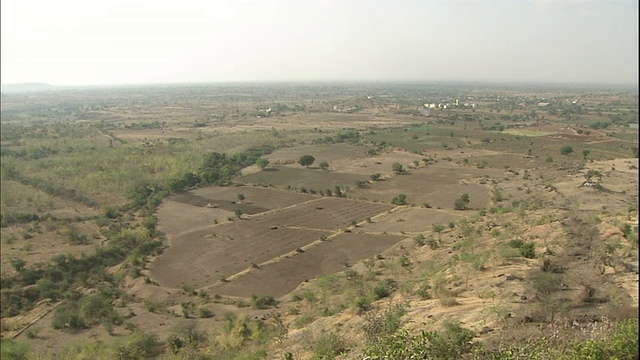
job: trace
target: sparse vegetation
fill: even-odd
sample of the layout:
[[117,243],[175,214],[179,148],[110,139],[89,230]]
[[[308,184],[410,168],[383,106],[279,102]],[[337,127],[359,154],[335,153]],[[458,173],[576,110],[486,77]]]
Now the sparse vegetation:
[[[637,123],[637,93],[588,89],[482,89],[387,87],[370,83],[370,92],[391,94],[364,100],[361,89],[325,87],[232,86],[138,89],[134,97],[117,90],[88,89],[81,97],[71,91],[3,96],[2,123],[2,283],[0,308],[3,320],[2,358],[204,358],[212,356],[223,359],[362,357],[409,357],[501,359],[532,358],[637,358],[637,300],[629,293],[637,266],[637,131],[627,125]],[[416,117],[414,101],[447,102],[447,98],[471,98],[476,105],[431,109],[431,117]],[[158,337],[148,325],[157,321],[171,327],[171,334]],[[61,339],[88,338],[90,331],[93,341],[63,348]],[[456,322],[459,309],[465,311],[465,326]],[[414,325],[404,327],[407,310]],[[353,328],[355,316],[366,326]],[[271,111],[261,109],[267,97]],[[434,309],[445,314],[431,319]]]

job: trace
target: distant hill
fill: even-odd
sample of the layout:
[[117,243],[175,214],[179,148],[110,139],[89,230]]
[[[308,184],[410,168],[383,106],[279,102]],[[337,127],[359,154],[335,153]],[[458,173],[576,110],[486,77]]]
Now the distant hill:
[[53,85],[45,83],[18,83],[16,84],[1,84],[1,92],[27,92],[44,91],[53,90],[57,88]]

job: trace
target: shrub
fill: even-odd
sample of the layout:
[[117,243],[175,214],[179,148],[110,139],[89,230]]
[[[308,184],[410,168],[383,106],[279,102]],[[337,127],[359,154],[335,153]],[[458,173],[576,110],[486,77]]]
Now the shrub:
[[88,243],[89,241],[87,236],[83,234],[80,234],[78,230],[74,227],[70,226],[68,230],[67,231],[67,236],[70,243],[70,244],[75,245],[83,245]]
[[210,318],[214,316],[214,315],[213,311],[208,308],[202,307],[199,308],[200,317],[203,318]]
[[622,321],[616,325],[614,329],[602,339],[591,339],[579,342],[575,342],[566,346],[563,344],[556,346],[546,337],[525,347],[515,346],[501,347],[499,350],[484,352],[482,358],[499,360],[526,359],[557,359],[566,360],[589,359],[638,359],[638,319],[630,319]]
[[406,199],[406,195],[404,194],[399,194],[391,200],[391,203],[395,205],[405,205],[407,204]]
[[562,282],[562,277],[561,275],[548,272],[540,272],[534,277],[532,286],[539,292],[543,295],[549,295],[559,289]]
[[138,331],[136,331],[118,348],[118,359],[125,359],[152,358],[160,354],[162,350],[162,347],[157,335]]
[[257,309],[265,309],[273,307],[277,305],[278,303],[276,299],[273,296],[269,295],[257,295],[253,294],[251,302],[252,302],[252,306]]
[[508,244],[510,247],[519,249],[524,245],[524,241],[520,239],[512,239],[514,240],[510,240]]
[[369,313],[365,318],[366,322],[363,328],[368,342],[371,343],[378,341],[380,338],[394,334],[399,330],[402,324],[401,318],[406,314],[406,307],[402,304],[398,304],[391,306],[383,312]]
[[313,314],[309,313],[296,318],[293,323],[295,328],[301,328],[315,321],[315,317]]
[[429,236],[428,240],[426,242],[430,248],[430,249],[435,250],[438,248],[439,244],[440,241],[435,239],[433,236]]
[[397,283],[392,279],[387,279],[384,281],[380,282],[375,286],[373,290],[373,294],[374,300],[378,300],[389,296],[397,287]]
[[353,307],[359,312],[363,312],[368,311],[371,307],[371,301],[367,297],[361,296],[359,296],[354,299]]
[[561,147],[560,152],[561,154],[566,156],[569,155],[574,152],[573,148],[571,146],[567,145]]
[[347,352],[348,348],[345,341],[338,335],[332,332],[325,334],[321,335],[316,342],[314,347],[315,349],[313,357],[315,359],[334,359],[336,356],[341,355]]
[[454,201],[454,209],[457,210],[466,210],[470,200],[468,193],[463,193],[460,197]]
[[391,359],[460,359],[473,351],[476,346],[472,341],[474,336],[472,331],[462,327],[458,323],[446,322],[443,325],[444,329],[439,332],[427,332],[423,331],[420,335],[415,336],[411,335],[406,331],[402,331],[382,338],[378,341],[368,346],[364,353],[374,359],[380,359],[384,358]]
[[265,169],[270,163],[271,162],[267,159],[263,157],[260,158],[256,160],[256,165],[261,169]]
[[386,284],[384,283],[378,283],[374,289],[373,290],[374,299],[377,300],[387,297],[390,295],[390,291]]
[[55,329],[71,328],[74,329],[82,329],[86,327],[84,320],[79,315],[75,306],[73,306],[67,303],[62,305],[56,309],[52,321],[52,327]]
[[534,259],[536,256],[535,247],[535,243],[531,242],[525,242],[520,248],[520,252],[523,257],[530,259]]
[[624,237],[629,240],[633,243],[637,243],[638,241],[637,233],[636,233],[630,223],[624,223],[623,225],[619,226],[619,228],[623,233]]
[[2,339],[0,345],[0,350],[1,358],[4,359],[26,360],[29,347],[27,344],[14,341],[15,340]]
[[39,327],[35,326],[31,326],[25,333],[26,337],[30,339],[34,339],[38,337],[38,334],[41,329]]
[[432,297],[429,291],[430,291],[431,287],[427,284],[422,284],[415,292],[415,294],[421,297],[421,299],[426,300],[428,300],[432,298]]
[[192,285],[187,284],[183,284],[181,288],[182,292],[186,295],[196,295],[197,293]]

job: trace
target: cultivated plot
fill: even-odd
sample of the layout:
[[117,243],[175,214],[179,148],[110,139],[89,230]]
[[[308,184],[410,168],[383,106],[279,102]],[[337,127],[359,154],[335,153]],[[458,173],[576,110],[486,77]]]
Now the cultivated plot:
[[152,264],[151,268],[153,277],[163,286],[176,287],[187,284],[195,288],[210,286],[223,279],[247,269],[254,264],[259,264],[292,251],[330,234],[328,231],[308,229],[281,228],[271,229],[268,225],[249,220],[241,220],[191,232],[172,239],[172,246]]
[[378,254],[405,238],[404,236],[344,233],[317,244],[300,253],[286,257],[258,269],[254,269],[250,272],[216,289],[217,293],[231,296],[248,297],[254,294],[280,296],[286,295],[297,288],[299,284],[305,281],[325,274],[329,274],[344,270],[349,264]]
[[[159,210],[160,229],[168,229],[167,223],[173,224],[174,228],[167,231],[171,245],[150,267],[152,275],[162,286],[173,287],[187,285],[197,288],[210,287],[251,268],[260,267],[264,263],[275,263],[284,257],[298,252],[316,242],[330,248],[326,253],[349,254],[348,260],[356,261],[370,255],[370,251],[379,252],[392,245],[405,236],[382,236],[365,234],[349,235],[359,239],[371,239],[364,241],[343,241],[342,231],[366,220],[394,209],[392,205],[330,197],[317,197],[274,189],[247,187],[213,188],[178,194],[170,198]],[[214,224],[210,217],[224,210],[210,207],[215,203],[226,202],[241,206],[250,200],[261,206],[254,206],[265,211],[250,216],[234,214],[235,218],[230,216],[225,223]],[[309,279],[327,273],[324,266],[313,267],[310,274],[292,265],[287,272],[305,274]],[[332,264],[344,262],[344,257],[337,257],[328,263],[330,272],[336,271]],[[239,193],[243,194],[243,200],[230,201]],[[190,219],[202,214],[206,220]],[[286,290],[292,285],[287,281]],[[181,213],[172,215],[171,210]],[[283,208],[272,208],[277,204]],[[175,223],[181,221],[190,225]]]
[[239,177],[236,181],[244,183],[270,185],[281,187],[288,187],[301,189],[304,188],[317,191],[334,190],[335,186],[346,187],[355,187],[358,181],[367,181],[370,177],[366,175],[325,171],[318,169],[309,169],[303,168],[299,167],[287,166],[275,166],[259,172]]
[[378,214],[388,211],[394,208],[392,205],[351,200],[342,198],[318,198],[318,201],[305,203],[298,206],[269,214],[268,216],[254,218],[257,223],[265,223],[270,225],[329,230],[344,229],[352,225],[363,221]]
[[447,224],[452,221],[456,221],[474,213],[472,212],[430,209],[417,207],[406,207],[392,213],[381,215],[379,219],[375,218],[370,223],[368,222],[361,225],[361,229],[368,233],[398,233],[402,232],[411,233],[419,233],[432,231],[434,225]]
[[406,201],[410,204],[422,205],[426,203],[433,207],[440,207],[446,209],[453,209],[455,200],[463,193],[469,193],[471,202],[468,207],[475,208],[484,208],[490,198],[490,188],[483,186],[464,182],[476,182],[484,176],[502,175],[504,172],[493,169],[479,169],[469,166],[463,166],[448,163],[432,165],[417,169],[409,170],[408,174],[395,176],[387,180],[375,182],[364,188],[355,189],[353,192],[357,198],[364,198],[368,200],[390,202],[397,195],[401,193],[406,195]]

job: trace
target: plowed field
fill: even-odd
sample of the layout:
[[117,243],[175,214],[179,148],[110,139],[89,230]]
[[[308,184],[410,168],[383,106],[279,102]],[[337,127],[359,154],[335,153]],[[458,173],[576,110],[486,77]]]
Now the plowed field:
[[[196,288],[217,287],[222,285],[221,291],[226,294],[250,295],[256,293],[283,295],[295,288],[301,281],[340,270],[346,260],[354,262],[381,252],[407,236],[342,232],[358,223],[365,223],[367,219],[385,214],[396,207],[392,205],[330,197],[316,197],[283,190],[253,187],[239,187],[219,188],[213,187],[178,194],[166,200],[158,212],[160,228],[167,233],[172,246],[150,265],[152,277],[162,286],[177,287],[188,285]],[[210,213],[231,214],[231,208],[240,208],[247,214],[237,219],[230,215],[223,223],[214,224]],[[245,196],[241,202],[236,196],[240,193]]]

